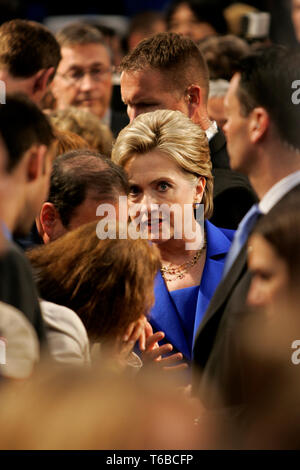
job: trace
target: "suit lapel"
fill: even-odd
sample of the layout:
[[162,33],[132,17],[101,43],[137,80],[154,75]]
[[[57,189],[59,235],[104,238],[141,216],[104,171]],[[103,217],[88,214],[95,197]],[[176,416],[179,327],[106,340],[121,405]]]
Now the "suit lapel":
[[197,337],[205,327],[210,320],[218,310],[225,301],[232,291],[232,290],[239,279],[246,266],[247,250],[247,244],[245,244],[230,270],[225,278],[220,282],[210,303],[207,311],[204,316],[203,321],[196,336]]
[[218,132],[210,139],[209,144],[210,151],[212,164],[213,168],[225,168],[229,169],[230,168],[229,163],[229,159],[227,153],[222,155],[220,154],[222,150],[222,149],[226,147],[226,141],[225,137],[223,133],[219,128]]
[[160,272],[156,276],[154,291],[155,297],[155,303],[150,315],[150,321],[153,327],[158,331],[162,331],[166,334],[166,338],[178,351],[182,352],[185,357],[190,358],[190,353],[183,331],[182,325],[176,308],[167,288]]

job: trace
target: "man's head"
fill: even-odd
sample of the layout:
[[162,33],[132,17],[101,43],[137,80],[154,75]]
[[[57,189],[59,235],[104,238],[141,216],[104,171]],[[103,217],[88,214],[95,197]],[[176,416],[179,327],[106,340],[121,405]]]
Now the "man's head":
[[7,96],[6,104],[0,106],[0,131],[2,146],[2,169],[0,178],[1,210],[0,217],[16,235],[24,235],[28,233],[36,216],[39,212],[48,192],[49,181],[52,163],[52,142],[54,138],[50,124],[47,118],[36,105],[23,95]]
[[[207,118],[206,108],[209,84],[208,69],[202,55],[193,41],[173,33],[161,33],[143,41],[130,53],[124,58],[121,64],[121,90],[122,98],[127,107],[127,112],[131,121],[138,115],[150,111],[161,109],[179,110],[198,123],[200,109],[202,122]],[[205,129],[205,124],[199,121],[200,125]]]
[[53,78],[61,58],[59,45],[50,31],[42,25],[35,22],[18,19],[15,19],[0,25],[0,80],[5,81],[7,93],[22,92],[29,96],[35,103],[39,104],[46,93],[49,84]]
[[49,199],[43,206],[40,216],[39,231],[45,243],[55,240],[67,232],[79,226],[97,219],[96,214],[97,207],[101,204],[113,204],[118,217],[118,208],[119,196],[127,196],[129,188],[127,178],[122,168],[115,164],[109,159],[95,152],[87,150],[77,150],[58,157],[54,162],[51,177]]
[[[300,151],[300,136],[298,128],[298,124],[300,117],[300,110],[299,105],[293,103],[293,85],[299,78],[300,54],[286,49],[280,46],[273,46],[257,52],[241,61],[240,72],[234,75],[229,90],[225,99],[225,108],[227,116],[227,122],[224,127],[229,155],[232,168],[250,175],[257,166],[259,155],[258,150],[263,148],[266,155],[276,145],[277,154],[289,152],[293,155]],[[277,165],[276,158],[280,158],[285,166],[289,166],[289,160],[284,161],[283,155],[273,154],[272,161]]]
[[59,65],[58,70],[52,85],[52,91],[56,101],[57,109],[64,109],[70,106],[74,106],[88,109],[99,118],[103,118],[109,108],[112,92],[112,70],[111,57],[105,41],[100,32],[95,28],[86,24],[77,23],[67,26],[56,36],[61,48],[62,59]]

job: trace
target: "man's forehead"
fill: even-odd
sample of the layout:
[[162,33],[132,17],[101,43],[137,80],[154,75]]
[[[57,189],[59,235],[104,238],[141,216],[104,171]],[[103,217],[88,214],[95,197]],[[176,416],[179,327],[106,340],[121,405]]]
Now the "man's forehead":
[[88,64],[88,65],[101,64],[110,64],[110,59],[109,54],[107,50],[104,45],[98,44],[87,44],[83,45],[75,45],[65,46],[61,48],[62,59],[60,65],[70,66],[75,65],[80,66]]
[[121,75],[121,91],[123,98],[130,97],[131,100],[137,100],[141,101],[143,99],[158,95],[158,96],[163,92],[169,91],[169,88],[166,86],[167,82],[165,75],[161,72],[155,70],[151,70],[128,71],[123,71]]

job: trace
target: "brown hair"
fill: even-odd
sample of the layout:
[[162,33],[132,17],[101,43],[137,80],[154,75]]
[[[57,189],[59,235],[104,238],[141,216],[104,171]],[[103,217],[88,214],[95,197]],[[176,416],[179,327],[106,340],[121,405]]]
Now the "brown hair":
[[209,70],[210,79],[213,80],[222,79],[230,81],[235,72],[239,71],[239,64],[240,60],[250,54],[251,48],[245,40],[232,35],[227,35],[223,36],[211,36],[199,41],[198,46],[206,60]]
[[[68,108],[51,112],[49,116],[52,124],[62,131],[70,131],[82,137],[88,144],[84,146],[95,150],[104,155],[110,158],[113,141],[113,136],[111,131],[108,126],[100,121],[98,117],[86,110],[74,107],[68,107]],[[76,148],[84,148],[82,147],[74,147],[65,150],[65,152]]]
[[66,130],[61,130],[53,126],[53,131],[55,138],[55,157],[64,154],[73,150],[82,149],[86,149],[90,148],[88,142],[78,135],[70,131]]
[[138,45],[135,49],[124,57],[120,66],[122,71],[134,71],[150,69],[156,69],[167,76],[168,80],[169,86],[184,92],[189,85],[194,84],[201,86],[205,93],[205,97],[207,97],[209,88],[209,77],[207,65],[204,58],[194,42],[190,39],[174,33],[167,32],[158,34],[142,41]]
[[61,59],[60,47],[54,36],[46,27],[36,22],[18,19],[14,19],[1,25],[0,30],[0,66],[5,66],[10,74],[15,77],[22,77],[27,78],[32,76],[39,71],[43,69],[48,69],[52,66],[56,70]]
[[99,30],[95,27],[91,25],[84,23],[79,22],[77,23],[73,23],[66,26],[61,30],[57,33],[56,38],[61,47],[65,47],[77,45],[98,44],[103,45],[108,50],[107,44],[103,36]]
[[90,339],[96,341],[124,333],[129,324],[139,319],[142,314],[147,314],[154,302],[153,289],[154,278],[159,267],[159,255],[156,247],[152,246],[144,239],[132,240],[128,235],[126,239],[118,238],[119,231],[118,227],[108,229],[108,238],[100,240],[96,234],[97,222],[92,222],[70,232],[51,243],[35,249],[27,254],[35,270],[37,282],[42,298],[68,307],[75,311],[83,321]]

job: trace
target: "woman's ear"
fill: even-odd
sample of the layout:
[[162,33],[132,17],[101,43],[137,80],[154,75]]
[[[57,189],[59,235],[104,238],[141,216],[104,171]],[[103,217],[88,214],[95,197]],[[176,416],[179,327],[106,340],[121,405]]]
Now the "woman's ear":
[[197,184],[195,188],[195,203],[201,203],[202,201],[205,188],[206,184],[206,179],[203,177],[199,177],[198,180]]

